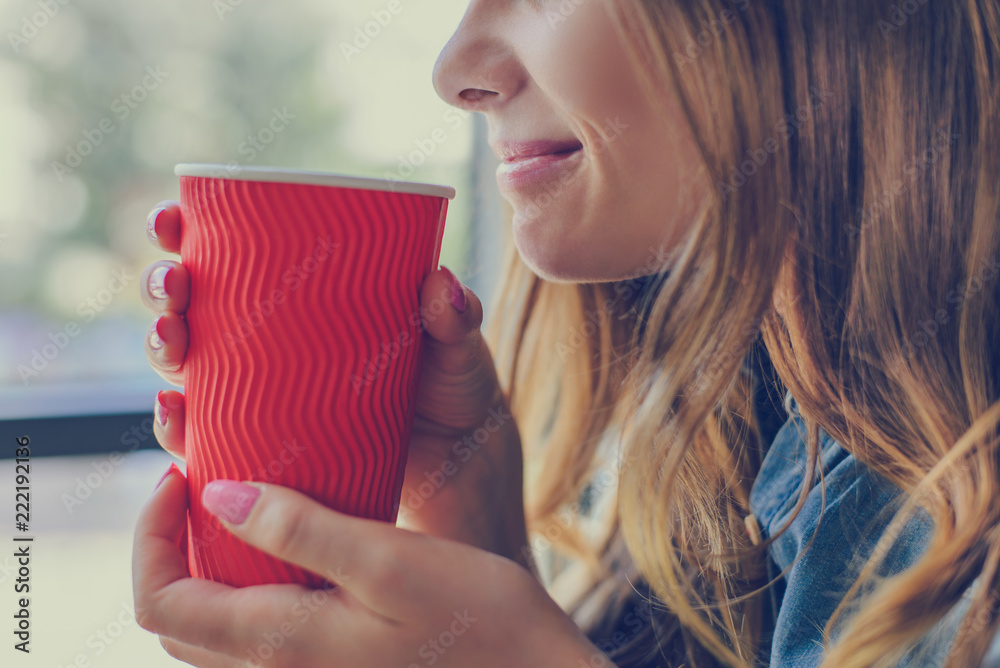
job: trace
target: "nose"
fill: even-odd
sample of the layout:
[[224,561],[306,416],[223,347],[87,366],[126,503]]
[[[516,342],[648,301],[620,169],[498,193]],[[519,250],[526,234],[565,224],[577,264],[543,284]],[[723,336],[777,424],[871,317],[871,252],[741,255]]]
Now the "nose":
[[438,57],[433,74],[433,85],[438,95],[448,104],[470,111],[486,112],[509,99],[519,87],[520,67],[511,47],[503,38],[503,18],[500,14],[502,7],[508,4],[494,0],[472,0],[460,24]]

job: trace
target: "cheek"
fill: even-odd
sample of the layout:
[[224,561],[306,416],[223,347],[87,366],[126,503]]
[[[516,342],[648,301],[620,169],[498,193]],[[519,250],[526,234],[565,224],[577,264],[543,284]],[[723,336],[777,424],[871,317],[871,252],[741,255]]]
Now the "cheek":
[[[603,164],[589,163],[576,187],[562,191],[547,207],[538,207],[536,202],[523,202],[515,206],[513,229],[515,244],[527,264],[540,275],[550,280],[571,281],[598,281],[621,280],[655,271],[657,262],[677,249],[693,226],[707,200],[709,185],[703,173],[694,169],[694,159],[673,154],[675,158],[665,159],[663,151],[640,157],[643,148],[610,144]],[[648,162],[648,169],[640,166],[643,160]]]
[[651,263],[650,258],[674,249],[689,228],[710,185],[699,173],[696,146],[679,108],[655,104],[648,99],[601,3],[587,1],[567,18],[533,37],[530,56],[534,80],[555,108],[571,120],[573,128],[589,150],[581,184],[565,189],[543,215],[533,215],[532,203],[519,202],[515,205],[514,236],[519,252],[531,268],[550,281],[600,281],[630,278]]
[[[638,122],[635,131],[625,130],[618,145],[611,147],[607,157],[615,162],[609,169],[616,190],[623,193],[622,206],[627,209],[631,227],[650,241],[673,247],[681,242],[685,233],[690,230],[701,210],[708,205],[714,187],[703,164],[693,137],[690,133],[681,133],[665,127],[661,119],[653,118]],[[684,127],[684,119],[677,117],[676,126]]]
[[531,43],[528,59],[532,61],[532,73],[537,83],[566,113],[592,119],[596,116],[600,120],[615,107],[627,109],[636,102],[635,94],[637,90],[632,76],[622,76],[632,70],[625,50],[602,2],[584,0],[582,4],[562,3],[574,7],[561,13],[553,11],[547,13],[548,20],[540,23]]

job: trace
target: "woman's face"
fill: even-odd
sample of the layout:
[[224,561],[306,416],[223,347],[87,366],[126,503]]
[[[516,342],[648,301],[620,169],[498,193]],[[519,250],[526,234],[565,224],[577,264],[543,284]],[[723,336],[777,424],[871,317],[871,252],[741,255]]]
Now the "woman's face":
[[626,279],[656,271],[658,262],[679,244],[709,187],[689,127],[669,95],[658,105],[646,96],[609,15],[605,0],[472,0],[461,23],[440,56],[433,75],[437,93],[451,105],[485,114],[489,127],[489,143],[501,161],[497,174],[498,188],[514,209],[513,229],[516,246],[527,264],[542,277],[561,282],[594,282]]

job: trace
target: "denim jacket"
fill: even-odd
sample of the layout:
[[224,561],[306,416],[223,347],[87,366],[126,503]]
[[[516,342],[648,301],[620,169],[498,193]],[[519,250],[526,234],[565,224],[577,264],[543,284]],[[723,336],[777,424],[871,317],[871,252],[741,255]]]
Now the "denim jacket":
[[[904,499],[903,491],[862,463],[820,429],[820,470],[816,475],[800,512],[769,549],[772,579],[784,571],[784,575],[770,591],[773,610],[769,664],[772,668],[806,668],[819,665],[823,657],[823,628],[847,592]],[[798,501],[807,463],[806,434],[803,420],[791,395],[787,394],[784,403],[789,416],[770,446],[751,492],[751,509],[759,523],[763,537],[775,536],[788,522]],[[897,665],[908,668],[941,666],[969,601],[970,591]],[[905,525],[878,572],[885,576],[905,570],[922,555],[933,531],[933,523],[926,514],[917,515]],[[1000,644],[995,642],[984,666],[1000,666]]]

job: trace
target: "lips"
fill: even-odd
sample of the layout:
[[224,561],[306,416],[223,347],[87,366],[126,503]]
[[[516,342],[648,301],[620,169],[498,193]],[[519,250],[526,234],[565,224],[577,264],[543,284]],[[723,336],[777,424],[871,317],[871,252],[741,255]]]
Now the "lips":
[[494,149],[498,157],[507,164],[549,155],[557,155],[573,153],[583,148],[582,144],[575,140],[558,141],[548,140],[540,140],[524,142],[498,142]]
[[582,165],[584,153],[582,143],[574,140],[559,141],[546,140],[524,142],[498,142],[493,148],[502,161],[497,170],[498,184],[502,191],[524,195],[536,195],[542,192],[553,193],[562,192],[569,176]]

